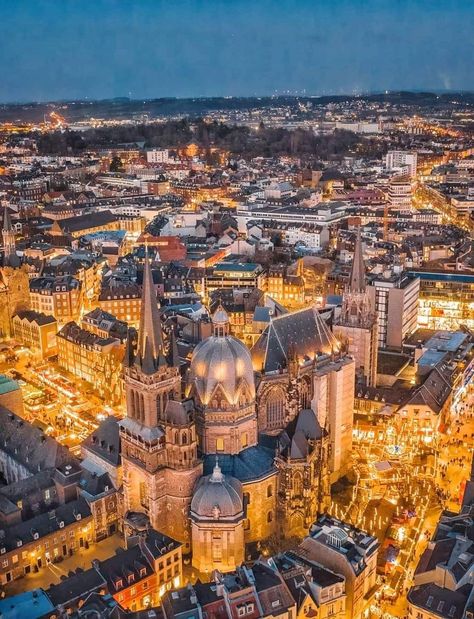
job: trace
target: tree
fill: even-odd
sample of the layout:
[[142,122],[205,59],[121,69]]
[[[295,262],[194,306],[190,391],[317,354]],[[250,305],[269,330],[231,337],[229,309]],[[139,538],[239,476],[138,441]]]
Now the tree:
[[114,156],[111,161],[109,168],[110,173],[111,172],[123,172],[124,168],[121,160],[119,156]]

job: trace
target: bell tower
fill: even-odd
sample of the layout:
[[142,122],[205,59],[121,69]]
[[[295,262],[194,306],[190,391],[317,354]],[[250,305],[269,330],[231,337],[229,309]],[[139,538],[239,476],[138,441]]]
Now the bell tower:
[[190,524],[187,517],[193,489],[197,479],[202,475],[202,464],[198,457],[197,438],[194,420],[194,412],[189,402],[181,402],[181,380],[177,345],[173,334],[167,350],[165,346],[148,253],[145,257],[140,322],[136,351],[129,336],[123,365],[127,413],[126,418],[120,421],[121,451],[123,465],[124,505],[125,512],[132,511],[145,512],[154,528],[184,543],[186,552],[190,550]]
[[7,266],[10,262],[12,257],[16,255],[15,249],[16,241],[15,236],[15,232],[12,225],[10,215],[8,210],[8,206],[5,205],[4,212],[2,235],[4,250],[4,262]]
[[168,363],[164,345],[161,324],[161,320],[154,289],[151,268],[147,252],[145,258],[138,343],[136,353],[132,349],[131,342],[128,342],[124,365],[124,375],[127,410],[127,416],[146,428],[154,428],[163,420],[167,402],[171,399],[180,401],[181,381],[178,367]]
[[376,382],[377,366],[377,316],[372,307],[367,289],[360,228],[360,226],[357,230],[353,261],[348,284],[343,294],[341,314],[334,328],[335,335],[342,341],[347,341],[349,352],[354,358],[356,365],[356,377],[359,382],[363,382],[369,386],[374,386]]

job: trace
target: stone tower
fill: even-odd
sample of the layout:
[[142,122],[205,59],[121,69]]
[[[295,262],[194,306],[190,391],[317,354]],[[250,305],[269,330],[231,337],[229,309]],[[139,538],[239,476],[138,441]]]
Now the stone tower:
[[377,366],[377,317],[371,305],[366,283],[360,228],[358,227],[352,266],[349,280],[343,295],[341,315],[334,328],[334,332],[339,339],[347,342],[349,352],[354,358],[356,366],[356,376],[357,380],[369,386],[374,386],[376,382]]
[[190,549],[190,528],[188,514],[193,488],[197,480],[202,474],[202,465],[197,456],[197,437],[190,402],[181,402],[181,379],[177,365],[171,361],[166,351],[148,254],[145,258],[140,323],[136,352],[129,340],[124,361],[124,378],[126,398],[127,416],[120,424],[124,487],[124,511],[137,511],[146,513],[153,527],[185,544],[185,551]]

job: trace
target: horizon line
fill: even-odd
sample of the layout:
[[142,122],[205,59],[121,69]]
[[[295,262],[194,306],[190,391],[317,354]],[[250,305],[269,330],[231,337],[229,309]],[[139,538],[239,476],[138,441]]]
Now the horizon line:
[[201,95],[179,96],[139,97],[135,98],[125,95],[92,98],[87,96],[76,98],[71,98],[40,100],[8,100],[0,101],[0,106],[11,106],[40,105],[74,103],[94,103],[121,100],[131,103],[140,102],[145,103],[149,102],[173,100],[178,101],[208,100],[225,99],[229,100],[236,99],[276,99],[280,98],[295,99],[318,99],[328,97],[336,97],[363,98],[369,96],[386,96],[398,94],[455,95],[474,95],[474,89],[397,89],[364,91],[356,93],[343,93],[307,94],[289,93],[241,95]]

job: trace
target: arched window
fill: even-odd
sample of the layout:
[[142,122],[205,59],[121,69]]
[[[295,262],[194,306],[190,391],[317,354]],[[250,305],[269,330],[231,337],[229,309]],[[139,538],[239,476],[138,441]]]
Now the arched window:
[[184,432],[182,435],[182,444],[185,445],[187,444],[187,434]]
[[273,493],[272,487],[270,484],[267,488],[267,497],[272,497]]
[[177,431],[175,431],[175,435],[174,440],[175,444],[179,444],[179,432]]
[[270,523],[273,521],[273,512],[271,511],[270,510],[267,514],[267,522]]
[[266,402],[266,412],[267,428],[283,428],[284,422],[285,395],[281,387],[273,387],[268,395]]
[[309,409],[311,402],[311,391],[309,381],[303,378],[301,382],[300,393],[300,405],[302,409]]
[[302,496],[303,492],[303,478],[301,472],[295,472],[293,476],[292,485],[293,490],[293,494],[296,496]]
[[140,394],[140,418],[143,422],[145,418],[145,413],[144,398],[143,394]]

